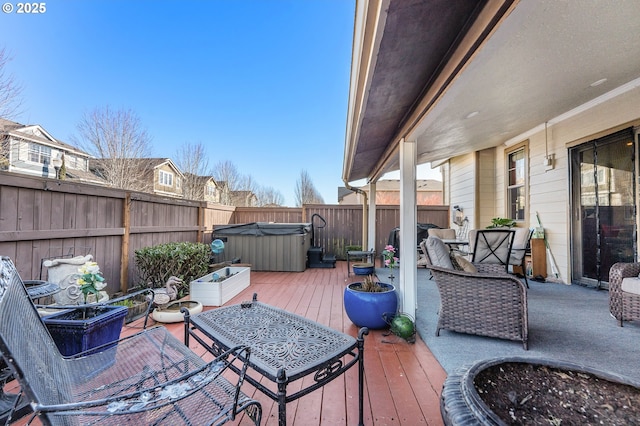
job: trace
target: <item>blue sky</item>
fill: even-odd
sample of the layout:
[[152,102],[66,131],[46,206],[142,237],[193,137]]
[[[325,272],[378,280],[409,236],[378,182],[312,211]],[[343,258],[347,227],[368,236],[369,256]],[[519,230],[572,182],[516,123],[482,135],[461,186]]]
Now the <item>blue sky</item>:
[[173,158],[180,144],[201,142],[207,149],[212,166],[220,160],[233,162],[241,173],[251,175],[260,185],[273,187],[284,195],[286,205],[293,206],[295,184],[302,169],[306,170],[327,203],[337,203],[337,187],[341,185],[355,0],[212,0],[208,1],[148,0],[59,0],[46,2],[46,13],[38,15],[0,14],[0,44],[13,58],[6,69],[23,85],[23,113],[14,119],[24,124],[40,124],[56,138],[69,143],[84,112],[106,105],[135,111],[153,139],[153,156]]

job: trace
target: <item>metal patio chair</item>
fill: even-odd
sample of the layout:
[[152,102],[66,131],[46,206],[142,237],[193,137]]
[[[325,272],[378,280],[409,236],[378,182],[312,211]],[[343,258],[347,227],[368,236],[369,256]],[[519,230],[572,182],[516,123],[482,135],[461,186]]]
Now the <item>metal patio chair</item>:
[[530,248],[530,241],[533,234],[533,229],[523,228],[516,228],[514,232],[514,236],[509,263],[512,267],[516,266],[520,268],[527,288],[529,288],[526,270],[526,255]]
[[481,263],[495,264],[504,266],[506,272],[508,272],[509,260],[511,255],[515,231],[510,229],[491,229],[489,230],[477,230],[475,233],[475,243],[473,247],[473,254],[472,261],[474,264]]
[[[0,352],[20,385],[22,394],[21,400],[28,400],[33,412],[30,422],[36,417],[44,424],[58,425],[183,424],[221,424],[233,419],[244,410],[257,426],[261,422],[262,409],[260,403],[248,397],[240,391],[248,363],[241,364],[238,355],[243,353],[248,360],[249,348],[234,348],[210,362],[205,362],[163,327],[156,327],[142,331],[134,335],[72,357],[63,357],[39,316],[11,260],[7,257],[0,257]],[[236,382],[232,383],[222,376],[232,362],[241,367]]]

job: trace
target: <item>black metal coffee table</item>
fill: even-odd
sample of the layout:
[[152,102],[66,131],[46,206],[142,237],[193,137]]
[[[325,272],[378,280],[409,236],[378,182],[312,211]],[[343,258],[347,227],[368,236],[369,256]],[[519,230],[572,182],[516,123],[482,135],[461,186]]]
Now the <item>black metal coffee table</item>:
[[[240,345],[248,345],[250,349],[249,369],[244,378],[255,387],[278,403],[279,425],[286,425],[286,403],[297,399],[325,385],[355,365],[359,364],[359,424],[363,425],[363,386],[364,366],[363,362],[364,336],[369,333],[367,328],[360,329],[357,339],[295,314],[257,301],[257,295],[253,294],[253,301],[210,310],[191,316],[185,313],[185,344],[189,344],[190,335],[216,356],[227,349]],[[287,385],[313,373],[313,383],[287,396]],[[277,393],[269,389],[260,382],[260,375],[277,384]],[[206,343],[198,331],[212,341]]]

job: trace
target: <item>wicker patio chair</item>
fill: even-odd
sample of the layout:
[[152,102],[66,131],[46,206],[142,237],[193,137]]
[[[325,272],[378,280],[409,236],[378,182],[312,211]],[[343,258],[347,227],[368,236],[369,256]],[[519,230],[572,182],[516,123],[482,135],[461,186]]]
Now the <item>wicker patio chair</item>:
[[244,410],[257,426],[261,421],[262,409],[259,403],[249,398],[240,391],[247,365],[245,361],[234,385],[221,375],[232,362],[239,363],[238,355],[243,352],[246,359],[250,356],[248,348],[235,348],[210,362],[205,362],[163,327],[147,329],[127,338],[104,345],[90,354],[85,353],[72,357],[62,357],[28,295],[11,259],[0,257],[0,352],[20,385],[23,396],[30,404],[33,411],[31,421],[36,417],[44,424],[58,425],[185,424],[221,424],[233,419]]
[[518,341],[522,342],[524,349],[528,350],[528,312],[526,287],[520,280],[504,272],[503,266],[495,265],[503,271],[490,273],[480,272],[467,272],[434,265],[423,241],[423,250],[426,254],[428,266],[435,281],[441,297],[436,333],[438,337],[441,329],[445,329],[457,332]]
[[609,308],[612,315],[619,321],[619,325],[623,327],[623,321],[640,320],[640,294],[624,291],[622,283],[624,278],[638,278],[640,271],[640,263],[624,263],[620,262],[615,264],[610,268],[609,275]]

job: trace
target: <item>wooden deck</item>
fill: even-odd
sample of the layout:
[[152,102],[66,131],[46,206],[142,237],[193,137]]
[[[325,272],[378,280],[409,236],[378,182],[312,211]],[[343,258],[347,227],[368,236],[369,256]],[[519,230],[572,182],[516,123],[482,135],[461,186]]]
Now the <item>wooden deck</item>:
[[[443,425],[439,409],[439,397],[446,374],[419,336],[414,345],[394,336],[385,336],[383,331],[377,330],[365,337],[365,369],[364,420],[366,425]],[[350,321],[344,312],[342,298],[347,282],[358,281],[359,277],[347,277],[346,262],[337,262],[335,269],[308,269],[304,272],[251,272],[251,285],[228,303],[232,304],[251,299],[253,293],[258,293],[258,300],[290,311],[351,335],[356,336],[358,329]],[[287,405],[287,425],[356,425],[358,420],[358,383],[357,368],[353,368],[324,387]],[[242,390],[261,402],[263,407],[263,425],[276,425],[278,420],[277,405],[246,382]],[[183,323],[166,325],[179,339],[183,339]],[[122,334],[130,334],[140,330],[141,320],[125,326]],[[192,339],[191,344],[192,349],[208,358],[209,354]],[[240,418],[235,424],[249,424],[248,419]]]

